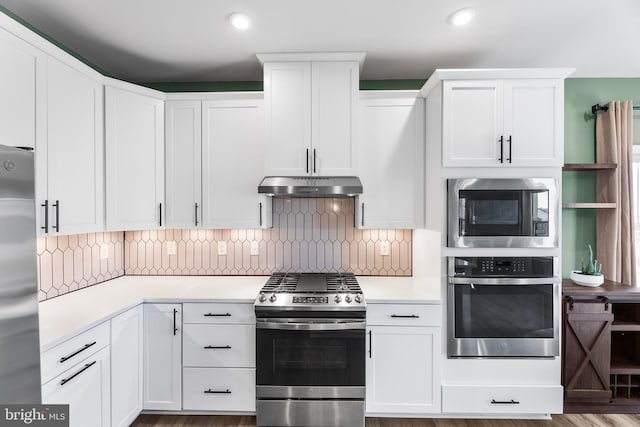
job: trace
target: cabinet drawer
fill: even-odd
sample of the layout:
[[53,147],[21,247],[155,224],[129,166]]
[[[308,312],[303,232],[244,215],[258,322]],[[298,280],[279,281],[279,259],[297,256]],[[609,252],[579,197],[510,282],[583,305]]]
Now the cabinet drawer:
[[452,413],[471,414],[475,413],[488,414],[537,414],[562,413],[563,407],[563,386],[479,386],[457,385],[447,385],[442,387],[442,407],[444,413]]
[[232,303],[185,303],[183,306],[183,323],[190,323],[245,324],[255,324],[255,316],[253,304]]
[[236,367],[255,368],[255,325],[217,325],[195,324],[185,324],[183,330],[183,366],[210,367]]
[[255,369],[229,368],[183,368],[183,410],[231,411],[240,411],[255,412]]
[[441,305],[405,304],[369,304],[367,307],[367,324],[370,325],[428,326],[440,326],[442,322],[442,309]]
[[104,323],[73,337],[54,347],[42,353],[41,358],[42,383],[46,382],[70,368],[78,362],[97,352],[110,343],[110,332],[109,321]]

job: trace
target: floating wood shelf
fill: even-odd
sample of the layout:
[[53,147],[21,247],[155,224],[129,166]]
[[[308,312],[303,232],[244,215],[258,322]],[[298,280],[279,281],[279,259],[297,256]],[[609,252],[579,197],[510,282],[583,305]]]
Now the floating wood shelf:
[[565,164],[562,169],[564,171],[597,171],[614,170],[617,168],[617,164],[613,163],[572,163],[570,164]]
[[607,202],[573,202],[569,203],[562,203],[562,208],[566,208],[589,209],[603,209],[601,208],[609,209],[617,208],[617,204],[614,202],[611,203]]
[[640,332],[640,324],[636,322],[635,322],[614,321],[611,327],[612,332],[613,331],[624,332]]

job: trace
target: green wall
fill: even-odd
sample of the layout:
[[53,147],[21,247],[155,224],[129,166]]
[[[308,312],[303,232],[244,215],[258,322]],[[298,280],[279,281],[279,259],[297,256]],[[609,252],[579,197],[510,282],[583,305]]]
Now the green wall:
[[[595,162],[595,116],[591,114],[591,106],[597,103],[603,105],[613,100],[632,100],[634,105],[640,105],[640,78],[570,78],[565,81],[565,130],[564,159],[565,163],[588,163]],[[580,267],[581,260],[588,258],[587,244],[591,244],[595,251],[596,237],[596,209],[562,209],[563,243],[562,259],[563,277],[568,277],[570,271]],[[563,172],[563,201],[595,201],[596,176],[595,172]],[[640,143],[640,112],[635,112],[634,117],[634,143]]]

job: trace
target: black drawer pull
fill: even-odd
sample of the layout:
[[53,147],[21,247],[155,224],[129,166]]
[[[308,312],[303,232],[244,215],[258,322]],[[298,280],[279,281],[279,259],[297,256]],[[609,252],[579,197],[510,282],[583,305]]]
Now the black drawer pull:
[[224,346],[205,346],[204,349],[231,349],[232,347],[228,345]]
[[86,344],[80,349],[69,355],[62,357],[59,359],[59,363],[63,363],[68,360],[72,358],[82,352],[91,347],[97,343],[95,340],[94,342],[87,344]]
[[213,390],[209,388],[209,389],[204,391],[205,394],[232,394],[232,393],[229,389],[223,390],[225,391],[219,390],[221,391],[215,390]]
[[202,316],[206,317],[229,317],[233,316],[229,313],[207,313]]
[[389,317],[396,318],[418,318],[421,316],[413,314],[409,315],[399,315],[393,314]]
[[516,405],[521,403],[512,399],[508,401],[496,401],[495,399],[491,399],[491,404],[501,404]]
[[80,374],[88,369],[96,363],[96,360],[92,362],[84,365],[84,367],[71,376],[65,379],[61,379],[60,385],[62,386],[69,382]]

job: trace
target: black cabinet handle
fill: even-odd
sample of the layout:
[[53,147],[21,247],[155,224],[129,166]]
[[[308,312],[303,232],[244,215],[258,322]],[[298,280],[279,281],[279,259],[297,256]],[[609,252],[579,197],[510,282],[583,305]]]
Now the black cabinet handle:
[[500,138],[499,143],[500,141],[500,157],[499,159],[500,163],[504,163],[503,149],[504,141],[504,136],[501,135]]
[[512,399],[508,401],[496,401],[495,399],[491,399],[491,404],[501,404],[516,405],[521,403]]
[[316,173],[316,150],[314,147],[313,152],[313,173]]
[[506,159],[511,165],[512,161],[512,136],[510,135],[508,139],[509,147],[509,157]]
[[88,369],[96,363],[96,360],[92,362],[84,365],[85,366],[69,377],[61,380],[60,385],[62,386],[66,384],[79,375]]
[[309,149],[306,149],[306,172],[308,175],[309,171]]
[[418,318],[421,316],[413,314],[409,315],[399,315],[393,314],[389,316],[393,318]]
[[59,200],[55,200],[57,201],[51,206],[54,206],[56,211],[56,214],[55,225],[51,227],[57,231],[55,232],[60,232],[59,227],[59,204],[60,206]]
[[208,346],[202,347],[205,349],[229,349],[233,348],[229,345],[225,345],[227,346]]
[[195,206],[195,226],[198,226],[198,204],[196,201]]
[[175,336],[178,330],[176,323],[176,319],[178,310],[176,309],[174,309],[173,312],[173,335]]
[[159,203],[159,226],[162,227],[162,203]]
[[83,347],[76,351],[66,356],[62,357],[59,359],[59,363],[63,363],[91,347],[97,343],[95,340],[94,342],[86,344]]
[[361,226],[364,226],[364,222],[365,222],[364,218],[365,206],[364,201],[361,205]]
[[262,204],[260,201],[259,206],[259,226],[262,226],[263,222],[262,211]]
[[209,389],[204,391],[205,394],[232,394],[232,393],[229,389],[223,390],[217,391],[219,390],[213,390],[209,388]]
[[229,317],[233,316],[229,313],[207,313],[202,316],[206,317]]
[[369,349],[368,354],[369,352],[369,358],[372,358],[372,332],[370,329],[369,334]]
[[43,202],[45,203],[40,206],[45,208],[44,209],[44,225],[40,228],[43,229],[45,233],[49,233],[49,212],[48,199]]

